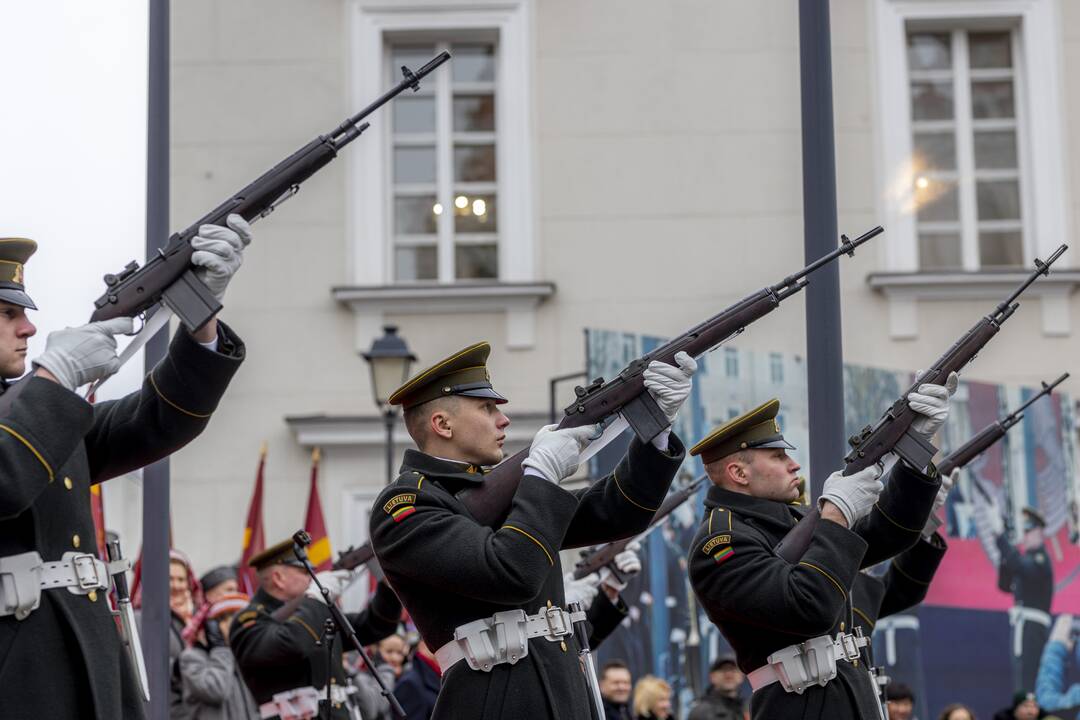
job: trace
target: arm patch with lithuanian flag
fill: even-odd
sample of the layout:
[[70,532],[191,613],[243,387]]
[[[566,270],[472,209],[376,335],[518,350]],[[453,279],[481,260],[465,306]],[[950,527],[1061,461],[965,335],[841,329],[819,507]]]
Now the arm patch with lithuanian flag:
[[415,512],[416,493],[401,493],[394,496],[383,505],[383,510],[392,517],[395,523],[400,522]]
[[702,548],[702,552],[706,555],[712,557],[716,564],[721,564],[734,555],[734,549],[731,545],[731,535],[727,533],[714,536],[705,542]]

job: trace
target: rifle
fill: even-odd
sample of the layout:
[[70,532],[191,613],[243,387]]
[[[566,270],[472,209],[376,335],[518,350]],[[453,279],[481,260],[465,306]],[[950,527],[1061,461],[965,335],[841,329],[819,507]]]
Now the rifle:
[[[847,476],[881,462],[888,453],[893,452],[914,468],[925,468],[938,450],[929,440],[911,429],[911,425],[918,416],[908,405],[908,396],[924,384],[944,384],[950,373],[961,371],[998,332],[1003,324],[1020,307],[1017,298],[1041,275],[1048,275],[1050,266],[1065,252],[1067,246],[1063,244],[1045,262],[1035,259],[1036,267],[1014,291],[989,314],[981,319],[940,357],[893,404],[873,426],[868,425],[848,440],[852,449],[844,459],[845,463],[843,474]],[[775,548],[776,555],[794,564],[800,559],[808,547],[817,523],[820,519],[820,512],[815,508],[806,514]]]
[[646,536],[658,527],[661,521],[694,495],[706,479],[707,475],[702,475],[683,487],[669,494],[657,510],[645,531],[638,535],[604,544],[584,553],[580,560],[576,563],[573,574],[575,580],[581,579],[611,563],[616,555],[624,551],[629,544]]
[[1041,383],[1043,389],[1033,396],[1016,410],[999,420],[987,426],[956,450],[949,454],[940,462],[936,464],[939,472],[943,476],[948,476],[955,470],[965,466],[1005,436],[1006,432],[1024,417],[1022,412],[1042,397],[1051,393],[1053,389],[1069,377],[1069,373],[1064,373],[1051,384]]
[[[384,575],[376,560],[370,543],[365,543],[359,547],[351,547],[339,553],[337,558],[332,565],[332,570],[353,570],[364,564],[368,565],[369,572],[379,581],[384,580]],[[301,596],[288,601],[272,613],[272,617],[279,622],[283,622],[294,613],[305,596]]]
[[327,135],[320,135],[273,167],[184,230],[171,236],[166,244],[141,267],[134,260],[118,273],[105,275],[106,292],[95,301],[91,322],[140,315],[162,302],[178,316],[188,330],[193,332],[200,328],[221,310],[221,304],[195,275],[190,262],[193,251],[190,242],[204,224],[224,225],[228,215],[236,213],[251,223],[266,216],[299,191],[300,185],[334,159],[338,151],[358,137],[369,127],[369,123],[359,124],[363,119],[407,89],[418,90],[422,79],[450,58],[449,52],[443,52],[414,73],[408,67],[402,66],[403,79],[360,112],[348,118]]
[[[749,325],[779,307],[780,303],[805,288],[809,282],[807,276],[844,255],[853,256],[856,248],[884,231],[879,225],[851,241],[842,234],[840,247],[777,283],[757,291],[663,345],[633,361],[612,380],[596,379],[585,387],[575,387],[576,400],[565,409],[559,429],[614,421],[616,415],[621,415],[641,442],[649,442],[670,425],[667,419],[644,387],[643,372],[653,360],[675,365],[674,356],[683,351],[694,357],[699,357],[745,329]],[[481,484],[461,491],[458,496],[475,520],[482,525],[497,526],[505,518],[522,476],[521,464],[528,455],[527,448],[494,467]]]

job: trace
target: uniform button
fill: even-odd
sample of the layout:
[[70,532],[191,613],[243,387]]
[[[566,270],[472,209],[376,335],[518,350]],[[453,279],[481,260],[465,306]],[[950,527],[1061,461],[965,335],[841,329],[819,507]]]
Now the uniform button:
[[73,486],[73,483],[70,477],[65,477],[63,481],[64,485],[67,490],[72,490]]
[[87,594],[87,598],[88,598],[90,602],[96,602],[97,598],[97,592],[93,590]]
[[72,538],[72,543],[75,548],[79,548],[80,546],[80,538],[78,534],[74,534]]
[[567,646],[565,642],[566,641],[560,641],[560,645],[563,652],[567,652]]

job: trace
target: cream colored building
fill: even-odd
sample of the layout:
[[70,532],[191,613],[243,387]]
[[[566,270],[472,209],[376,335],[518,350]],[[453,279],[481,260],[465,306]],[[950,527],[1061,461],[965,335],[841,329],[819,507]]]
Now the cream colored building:
[[[201,569],[237,557],[260,444],[268,441],[266,527],[269,540],[284,537],[303,523],[311,445],[322,446],[321,497],[335,548],[365,537],[365,505],[385,480],[383,434],[361,353],[387,323],[397,325],[423,365],[478,339],[490,339],[495,383],[508,398],[513,442],[524,444],[547,415],[549,377],[582,370],[584,327],[672,335],[803,264],[797,3],[779,0],[186,0],[173,3],[172,226],[183,226],[319,132],[327,132],[390,86],[401,60],[414,68],[445,47],[456,57],[413,94],[371,117],[371,129],[256,230],[256,238],[222,315],[247,341],[248,359],[202,439],[172,458],[174,537]],[[852,236],[878,223],[888,232],[842,266],[845,361],[912,371],[936,356],[1020,278],[1016,269],[1074,239],[1074,218],[1080,206],[1080,145],[1070,136],[1080,117],[1080,4],[1067,0],[833,0],[831,7],[840,229]],[[1079,248],[1063,258],[1060,271],[1035,287],[997,341],[969,368],[970,378],[1030,384],[1057,375],[1080,357]],[[738,337],[736,347],[804,354],[805,320],[801,297]],[[112,523],[138,533],[138,494],[131,485],[105,489]]]

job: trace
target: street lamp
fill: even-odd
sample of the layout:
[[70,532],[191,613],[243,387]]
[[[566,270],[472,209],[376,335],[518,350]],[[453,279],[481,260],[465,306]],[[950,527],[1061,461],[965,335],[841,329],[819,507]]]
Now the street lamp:
[[383,415],[386,429],[386,462],[387,484],[394,480],[393,468],[394,442],[393,433],[396,420],[396,412],[394,407],[388,403],[389,396],[409,378],[411,365],[417,359],[409,349],[404,339],[397,334],[397,326],[383,326],[384,335],[374,340],[369,351],[362,356],[370,365],[373,394],[376,404]]

